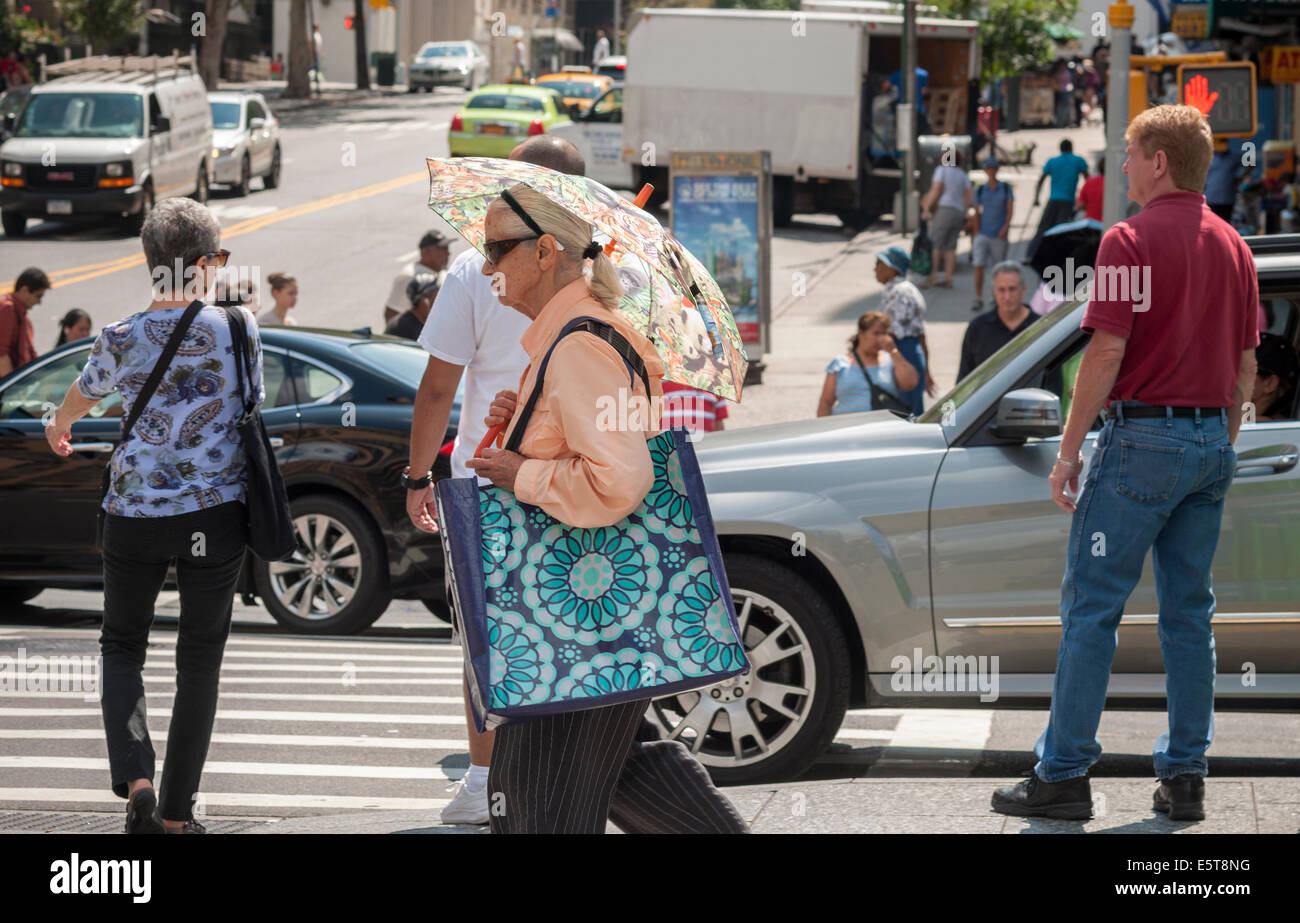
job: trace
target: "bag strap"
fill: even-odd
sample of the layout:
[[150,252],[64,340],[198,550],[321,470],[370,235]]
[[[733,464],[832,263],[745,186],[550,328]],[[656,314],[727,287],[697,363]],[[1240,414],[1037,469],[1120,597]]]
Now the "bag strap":
[[248,336],[246,323],[242,314],[238,309],[223,307],[227,322],[231,334],[238,393],[242,411],[245,416],[251,413],[254,408],[250,404],[245,392],[244,380],[246,374],[251,387],[252,369],[247,347]]
[[867,381],[873,396],[873,409],[891,409],[886,404],[887,399],[897,403],[899,410],[911,413],[910,408],[900,396],[879,385],[872,379],[866,366],[855,348],[852,352]]
[[131,411],[124,424],[119,444],[125,443],[133,427],[143,412],[148,402],[154,394],[192,321],[204,304],[201,300],[195,300],[188,307],[174,328],[160,356],[132,406]]
[[509,439],[505,447],[507,451],[518,452],[526,427],[543,388],[545,374],[551,355],[561,339],[573,332],[581,331],[593,334],[609,344],[618,352],[629,372],[629,383],[634,387],[636,376],[640,376],[648,398],[650,394],[648,376],[642,359],[635,349],[612,325],[592,317],[575,318],[565,325],[547,351],[539,367],[533,388],[526,403],[517,418]]

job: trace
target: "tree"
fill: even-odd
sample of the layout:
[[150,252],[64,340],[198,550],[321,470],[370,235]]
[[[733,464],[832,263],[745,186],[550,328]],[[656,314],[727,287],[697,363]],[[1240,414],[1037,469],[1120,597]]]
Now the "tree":
[[207,0],[203,39],[199,54],[199,72],[209,92],[217,89],[220,75],[222,52],[229,16],[230,0]]
[[1077,13],[1078,0],[934,0],[941,17],[979,20],[981,24],[981,63],[980,82],[984,83],[1038,69],[1050,64],[1054,56],[1054,42],[1045,30],[1049,25],[1067,22]]
[[353,26],[355,41],[356,80],[358,89],[366,90],[370,89],[366,42],[365,0],[355,0],[355,14],[353,18]]
[[305,98],[310,96],[310,73],[313,58],[312,41],[308,28],[308,0],[291,0],[289,15],[289,40],[288,59],[286,63],[286,88],[283,94],[284,98]]
[[121,48],[138,35],[143,12],[139,0],[56,0],[58,10],[67,29],[80,34],[96,53],[112,52]]

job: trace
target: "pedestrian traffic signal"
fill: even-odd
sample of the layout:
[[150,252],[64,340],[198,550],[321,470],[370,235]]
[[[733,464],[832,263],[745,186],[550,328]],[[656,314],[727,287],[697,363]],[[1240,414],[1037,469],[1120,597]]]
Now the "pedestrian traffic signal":
[[353,30],[354,26],[354,17],[350,15],[345,16],[345,30]]
[[1257,101],[1255,64],[1248,61],[1181,65],[1178,69],[1179,100],[1184,104],[1195,106],[1206,116],[1216,139],[1253,137],[1257,130]]

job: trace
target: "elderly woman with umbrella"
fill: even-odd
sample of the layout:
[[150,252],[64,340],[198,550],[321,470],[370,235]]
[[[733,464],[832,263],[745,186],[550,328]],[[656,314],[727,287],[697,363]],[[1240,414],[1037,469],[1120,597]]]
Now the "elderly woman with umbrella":
[[[533,320],[520,342],[531,360],[517,392],[501,391],[490,407],[488,425],[516,423],[518,394],[533,394],[542,358],[556,343],[517,451],[487,448],[468,463],[476,473],[567,525],[591,528],[615,525],[639,506],[653,483],[652,463],[646,441],[658,434],[658,425],[614,427],[602,422],[600,406],[612,396],[658,404],[665,365],[656,348],[619,309],[624,293],[617,268],[593,237],[593,224],[528,185],[513,182],[489,203],[481,228],[485,275],[493,276],[500,301]],[[497,730],[488,787],[495,809],[490,820],[493,833],[551,832],[600,833],[611,818],[628,832],[747,832],[745,823],[681,742],[660,741],[649,754],[633,747],[648,698],[506,723]],[[624,358],[612,344],[588,331],[557,338],[567,323],[586,316],[609,324],[635,350],[648,376],[632,385]]]

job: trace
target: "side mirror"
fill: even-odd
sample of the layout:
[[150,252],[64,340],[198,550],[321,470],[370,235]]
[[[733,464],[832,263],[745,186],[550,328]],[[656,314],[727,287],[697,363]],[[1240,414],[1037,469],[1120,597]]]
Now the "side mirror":
[[1031,437],[1047,437],[1060,435],[1062,431],[1062,415],[1060,398],[1052,392],[1037,388],[1024,388],[1009,392],[1000,399],[991,431],[993,435],[1003,439],[1023,441]]
[[249,130],[254,131],[264,128],[266,124],[266,119],[259,117],[255,117],[249,120]]
[[154,118],[151,127],[151,133],[156,135],[170,131],[171,126],[169,117],[165,115],[159,115]]

